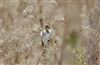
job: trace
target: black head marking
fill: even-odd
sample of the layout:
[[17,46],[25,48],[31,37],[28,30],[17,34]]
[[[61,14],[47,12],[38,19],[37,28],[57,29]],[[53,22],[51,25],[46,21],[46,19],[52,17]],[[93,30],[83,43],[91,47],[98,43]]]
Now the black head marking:
[[50,26],[49,28],[48,24],[46,27],[45,25],[46,32],[49,33]]
[[49,29],[51,28],[47,25],[46,24],[45,28]]

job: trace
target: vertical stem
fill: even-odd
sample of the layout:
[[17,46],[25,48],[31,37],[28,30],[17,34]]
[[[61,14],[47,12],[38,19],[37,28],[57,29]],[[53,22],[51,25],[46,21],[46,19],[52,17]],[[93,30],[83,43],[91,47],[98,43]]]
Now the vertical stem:
[[43,22],[42,13],[42,9],[41,0],[38,0],[39,6],[39,20],[41,28],[43,27]]

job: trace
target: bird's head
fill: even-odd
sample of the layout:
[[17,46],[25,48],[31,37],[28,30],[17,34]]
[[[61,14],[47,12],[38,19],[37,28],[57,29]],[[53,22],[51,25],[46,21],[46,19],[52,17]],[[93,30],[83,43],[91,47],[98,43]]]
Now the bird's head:
[[50,28],[47,24],[45,27],[47,33],[49,33],[49,30]]

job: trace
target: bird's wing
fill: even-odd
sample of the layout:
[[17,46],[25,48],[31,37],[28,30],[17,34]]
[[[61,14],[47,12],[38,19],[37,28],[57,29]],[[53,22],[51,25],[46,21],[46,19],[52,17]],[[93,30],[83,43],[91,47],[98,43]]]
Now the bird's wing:
[[45,32],[45,30],[42,30],[40,33],[40,37],[41,35],[42,37]]
[[43,32],[41,30],[40,35],[41,37]]

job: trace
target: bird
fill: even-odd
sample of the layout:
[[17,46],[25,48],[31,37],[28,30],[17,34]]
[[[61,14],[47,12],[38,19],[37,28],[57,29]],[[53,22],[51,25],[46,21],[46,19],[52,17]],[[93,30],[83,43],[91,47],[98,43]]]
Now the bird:
[[48,46],[51,39],[52,31],[51,29],[47,24],[44,29],[45,30],[43,30],[40,32],[41,38],[42,43],[43,47],[47,47]]

